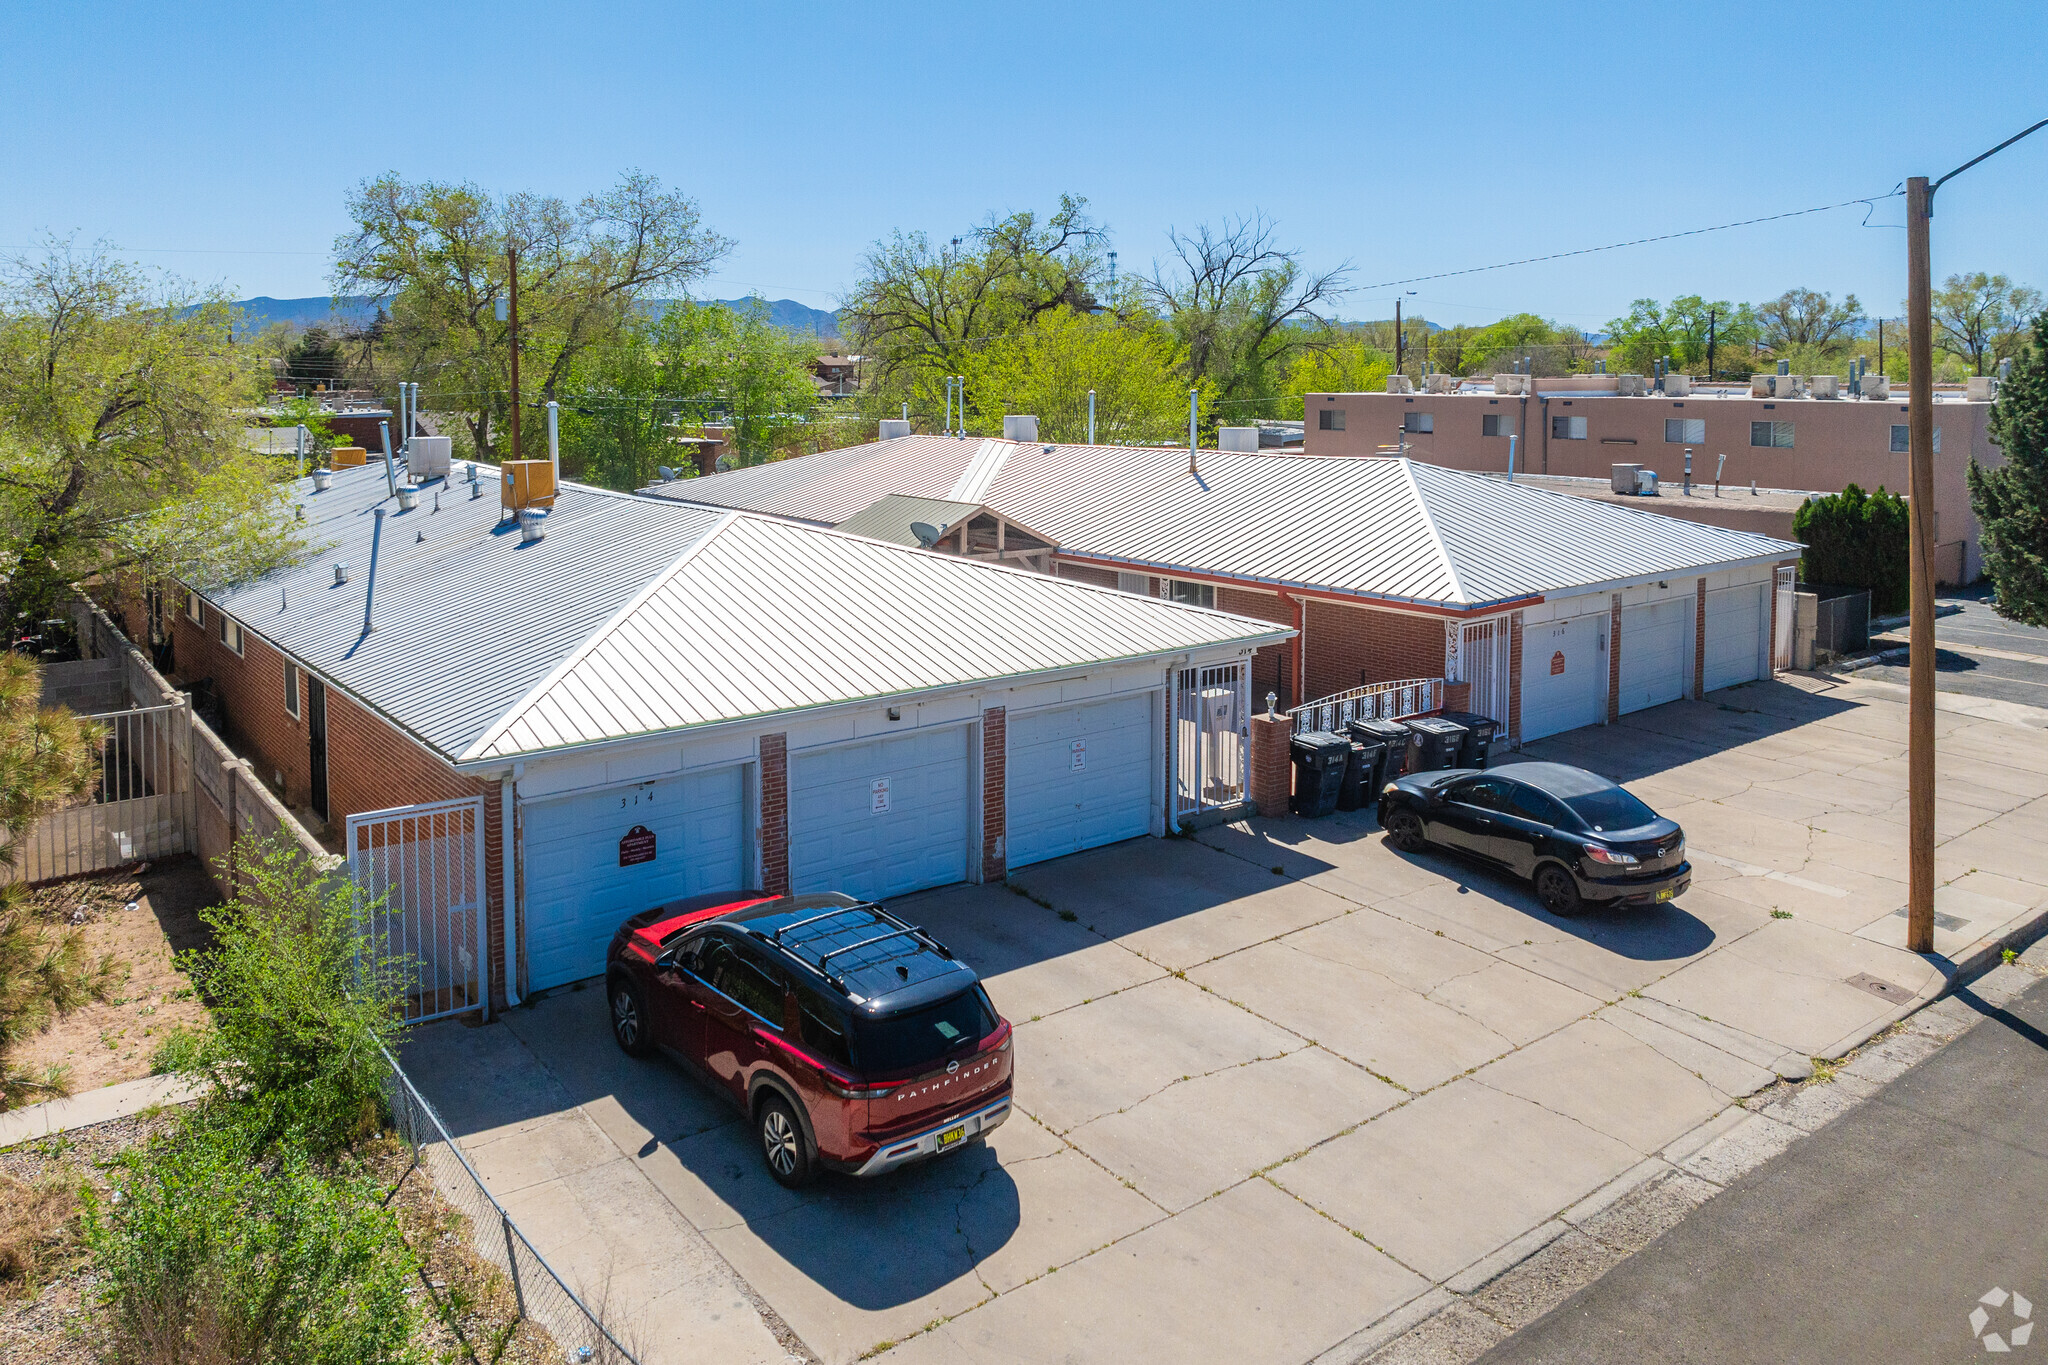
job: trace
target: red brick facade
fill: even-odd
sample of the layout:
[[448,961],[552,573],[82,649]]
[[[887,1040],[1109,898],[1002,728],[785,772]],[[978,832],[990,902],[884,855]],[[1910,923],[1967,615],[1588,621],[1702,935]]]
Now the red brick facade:
[[1254,714],[1250,727],[1250,771],[1249,796],[1262,816],[1279,817],[1287,815],[1292,788],[1292,767],[1290,746],[1292,727],[1290,719],[1283,713],[1269,720],[1262,709]]
[[1318,599],[1307,599],[1305,656],[1306,700],[1311,701],[1373,683],[1420,677],[1442,677],[1445,669],[1445,629],[1442,619],[1347,605]]
[[1707,580],[1703,577],[1697,581],[1695,604],[1695,654],[1691,695],[1696,699],[1704,696],[1704,670],[1706,647],[1705,616],[1707,591]]
[[[220,640],[221,614],[207,606],[204,628],[191,620],[181,592],[170,606],[175,612],[172,636],[177,678],[187,684],[209,679],[221,702],[224,732],[221,738],[249,761],[255,776],[276,792],[288,807],[305,810],[310,792],[310,749],[304,722],[285,710],[283,656],[252,634],[243,632],[243,653],[239,657]],[[330,806],[333,824],[338,828],[349,811]],[[363,809],[377,809],[399,803],[386,801]],[[300,681],[302,716],[304,682]]]
[[1606,718],[1609,724],[1619,720],[1621,654],[1623,641],[1622,618],[1622,593],[1611,594],[1608,663]]
[[1510,645],[1508,705],[1508,732],[1512,742],[1518,745],[1520,741],[1521,702],[1524,643],[1524,614],[1519,610],[1510,615]]
[[1057,577],[1112,588],[1118,587],[1118,576],[1116,571],[1096,568],[1062,561],[1057,564]]
[[787,895],[790,888],[787,748],[785,733],[762,736],[760,743],[760,827],[762,888],[769,895]]
[[1006,707],[991,707],[982,711],[982,850],[981,873],[984,882],[1000,882],[1006,877],[1006,756],[1007,752]]
[[[1297,641],[1289,640],[1259,648],[1251,662],[1251,700],[1255,709],[1263,709],[1265,696],[1270,691],[1278,694],[1280,708],[1301,704]],[[1220,610],[1289,627],[1297,626],[1296,606],[1293,601],[1274,594],[1219,587],[1216,592],[1215,605]]]

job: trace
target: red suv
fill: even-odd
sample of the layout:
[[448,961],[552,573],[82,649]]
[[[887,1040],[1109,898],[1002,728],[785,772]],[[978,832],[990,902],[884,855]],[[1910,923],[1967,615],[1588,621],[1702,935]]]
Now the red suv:
[[873,905],[839,894],[771,897],[725,892],[667,903],[629,919],[615,935],[607,955],[607,991],[615,1040],[628,1055],[643,1056],[658,1047],[690,1062],[749,1116],[771,1173],[783,1185],[801,1186],[822,1166],[866,1177],[954,1149],[987,1133],[1008,1116],[1012,1090],[1011,1025],[996,1012],[975,973],[929,935]]

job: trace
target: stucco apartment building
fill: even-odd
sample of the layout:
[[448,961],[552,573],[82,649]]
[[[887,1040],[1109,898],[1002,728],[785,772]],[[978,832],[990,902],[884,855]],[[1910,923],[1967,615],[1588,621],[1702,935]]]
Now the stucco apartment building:
[[[1894,396],[1814,396],[1816,388],[1784,376],[1766,376],[1784,396],[1759,396],[1755,386],[1693,385],[1674,375],[1670,392],[1621,393],[1625,375],[1576,375],[1553,378],[1507,375],[1493,381],[1465,380],[1441,392],[1307,394],[1305,453],[1311,456],[1370,456],[1404,444],[1406,457],[1459,470],[1506,472],[1512,436],[1518,472],[1608,480],[1614,463],[1639,463],[1672,487],[1683,482],[1684,452],[1692,449],[1694,484],[1712,484],[1721,456],[1723,489],[1839,491],[1850,483],[1902,492],[1909,487],[1906,403]],[[1965,473],[1972,460],[1995,466],[2003,457],[1990,439],[1988,383],[1935,393],[1935,501],[1937,573],[1944,584],[1974,582],[1983,567],[1979,532],[1969,501]],[[1643,508],[1782,536],[1790,533],[1767,522],[1741,520],[1741,500],[1724,496],[1724,508],[1645,497]]]

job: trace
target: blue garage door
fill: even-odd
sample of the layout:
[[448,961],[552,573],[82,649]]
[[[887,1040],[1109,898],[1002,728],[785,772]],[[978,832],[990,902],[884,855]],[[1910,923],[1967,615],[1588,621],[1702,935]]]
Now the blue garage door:
[[789,770],[790,881],[795,894],[835,891],[868,900],[965,880],[968,866],[970,768],[967,727],[951,727],[844,745],[794,757]]
[[605,948],[621,920],[666,900],[709,892],[744,889],[750,882],[744,845],[743,768],[734,766],[631,786],[520,805],[527,987],[534,990],[602,974]]
[[1017,715],[1009,719],[1006,773],[1007,864],[1013,868],[1149,833],[1153,812],[1152,709],[1150,696],[1142,695],[1079,704]]

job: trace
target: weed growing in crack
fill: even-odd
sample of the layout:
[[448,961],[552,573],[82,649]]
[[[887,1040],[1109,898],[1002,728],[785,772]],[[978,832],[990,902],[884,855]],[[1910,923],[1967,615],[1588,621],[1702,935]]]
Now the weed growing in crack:
[[1811,1082],[1818,1084],[1824,1084],[1834,1082],[1840,1067],[1840,1063],[1823,1058],[1816,1057],[1810,1059],[1813,1067]]
[[1790,919],[1794,917],[1792,912],[1780,909],[1771,909],[1770,914],[1773,919]]
[[1057,915],[1062,921],[1071,923],[1078,921],[1078,916],[1076,912],[1069,910],[1059,910]]

